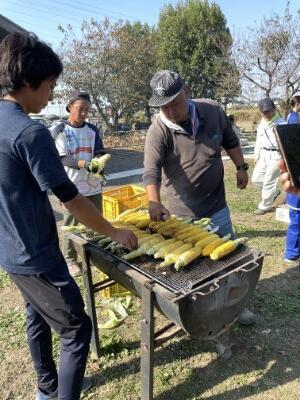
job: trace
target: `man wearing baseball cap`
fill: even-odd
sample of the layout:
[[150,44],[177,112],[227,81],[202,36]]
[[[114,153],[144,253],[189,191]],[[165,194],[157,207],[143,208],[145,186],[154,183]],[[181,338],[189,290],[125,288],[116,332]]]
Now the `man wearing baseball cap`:
[[[231,124],[220,106],[213,101],[208,99],[190,100],[183,80],[178,73],[166,69],[155,74],[150,83],[152,90],[152,96],[149,102],[150,106],[159,108],[159,113],[150,127],[146,137],[144,162],[145,166],[144,181],[150,203],[150,215],[153,220],[159,220],[172,214],[188,216],[195,218],[211,217],[214,223],[220,226],[220,234],[224,235],[233,232],[228,208],[226,203],[223,178],[224,174],[223,164],[221,158],[221,151],[223,146],[237,168],[237,186],[243,190],[248,183],[247,165],[244,160],[237,136],[233,132]],[[160,197],[161,176],[163,172],[167,194],[168,210],[161,204]]]
[[[237,168],[236,177],[237,187],[243,189],[247,186],[248,180],[247,170],[248,166],[245,162],[238,139],[233,131],[232,126],[221,107],[214,101],[206,99],[190,99],[188,90],[182,78],[178,73],[168,70],[163,70],[156,73],[150,83],[152,90],[152,96],[149,102],[149,106],[159,108],[159,112],[149,129],[146,138],[144,156],[144,182],[147,192],[151,219],[158,220],[169,218],[171,214],[196,218],[210,217],[213,223],[219,227],[219,234],[223,236],[229,233],[234,234],[229,210],[226,203],[224,183],[224,170],[221,155],[223,147]],[[163,173],[168,206],[164,207],[161,202],[160,191]],[[254,322],[254,314],[247,310],[240,322],[247,324]]]
[[254,160],[255,166],[252,177],[252,182],[258,186],[261,191],[261,200],[255,213],[255,215],[263,215],[271,210],[273,203],[280,194],[280,191],[278,187],[279,171],[278,162],[281,157],[279,151],[276,139],[272,128],[276,125],[287,123],[280,116],[276,109],[274,102],[269,98],[263,98],[258,103],[258,107],[262,118],[260,124],[258,125],[256,142],[254,152]]
[[[63,121],[51,128],[50,129],[52,137],[55,139],[55,144],[69,178],[76,186],[79,192],[93,202],[97,208],[101,210],[102,204],[102,187],[100,179],[92,173],[90,162],[94,157],[103,155],[105,153],[102,141],[98,130],[96,126],[85,121],[91,109],[91,101],[90,96],[86,91],[80,90],[75,90],[70,96],[66,109],[70,113],[68,121]],[[77,254],[73,245],[68,236],[64,236],[63,241],[63,253],[68,265],[69,271],[75,277],[81,273],[80,266],[77,261]],[[78,224],[78,222],[66,209],[64,212],[64,225],[71,226]]]

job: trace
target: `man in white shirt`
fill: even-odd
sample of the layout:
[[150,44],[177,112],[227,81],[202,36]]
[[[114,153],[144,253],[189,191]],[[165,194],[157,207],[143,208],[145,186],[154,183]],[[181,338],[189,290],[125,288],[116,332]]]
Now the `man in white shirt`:
[[261,121],[257,129],[257,135],[254,153],[255,160],[254,161],[255,166],[252,177],[252,182],[258,186],[261,190],[261,196],[262,198],[254,215],[263,215],[270,210],[276,198],[279,196],[280,192],[278,185],[279,173],[278,162],[281,157],[279,151],[276,139],[274,134],[273,127],[276,125],[287,123],[280,116],[276,109],[274,102],[269,98],[264,98],[258,102],[259,111],[262,117]]

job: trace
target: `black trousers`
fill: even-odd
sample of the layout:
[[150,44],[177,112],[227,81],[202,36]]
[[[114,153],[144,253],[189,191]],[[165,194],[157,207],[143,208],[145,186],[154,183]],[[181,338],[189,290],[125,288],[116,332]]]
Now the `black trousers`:
[[[10,274],[11,278],[19,288],[25,300],[27,316],[27,337],[30,350],[37,376],[37,382],[39,389],[46,393],[52,393],[58,388],[59,400],[76,400],[80,398],[80,393],[85,370],[91,336],[92,326],[90,319],[84,310],[84,303],[79,289],[76,283],[69,273],[67,266],[63,264],[46,273],[37,275],[24,275]],[[52,348],[52,339],[51,328],[60,335],[60,360],[58,373],[53,359]]]

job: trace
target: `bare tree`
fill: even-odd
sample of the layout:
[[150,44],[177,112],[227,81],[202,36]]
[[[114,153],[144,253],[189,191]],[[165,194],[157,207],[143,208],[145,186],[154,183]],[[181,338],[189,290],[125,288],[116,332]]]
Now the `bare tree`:
[[290,12],[288,2],[283,16],[275,14],[268,18],[264,17],[260,24],[249,28],[236,39],[234,47],[234,55],[236,63],[241,75],[242,79],[253,85],[255,89],[266,97],[275,96],[279,96],[284,99],[284,106],[287,106],[291,98],[300,88],[300,26],[299,11],[294,17]]

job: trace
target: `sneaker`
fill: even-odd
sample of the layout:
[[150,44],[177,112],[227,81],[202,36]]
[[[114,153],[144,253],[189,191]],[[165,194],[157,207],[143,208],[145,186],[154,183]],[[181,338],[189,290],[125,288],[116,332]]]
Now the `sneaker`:
[[81,270],[80,265],[78,262],[74,261],[67,263],[68,268],[71,275],[71,276],[76,277],[80,276],[82,274]]
[[[54,393],[50,394],[46,394],[42,392],[38,389],[37,395],[36,396],[36,400],[58,400],[58,388]],[[85,377],[84,376],[81,392],[83,394],[85,394],[92,388],[93,384],[93,377],[89,376]]]
[[264,210],[259,208],[253,212],[255,213],[253,214],[258,215],[262,215],[266,214],[269,210]]
[[284,262],[290,264],[295,265],[299,265],[300,259],[299,257],[296,257],[291,259],[285,258],[284,257]]
[[245,308],[241,313],[238,320],[241,325],[249,326],[250,325],[254,324],[256,320],[255,314],[251,311],[249,309]]
[[50,394],[46,394],[42,392],[38,389],[36,396],[36,400],[58,400],[58,388],[54,393]]

